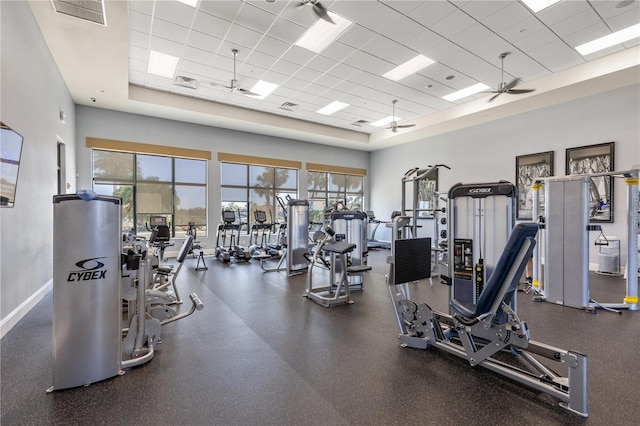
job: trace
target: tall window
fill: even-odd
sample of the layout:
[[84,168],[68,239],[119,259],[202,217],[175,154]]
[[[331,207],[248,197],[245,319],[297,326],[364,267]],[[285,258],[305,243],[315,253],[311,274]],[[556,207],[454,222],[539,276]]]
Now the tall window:
[[241,217],[241,222],[245,224],[241,230],[248,231],[249,226],[254,220],[254,210],[262,210],[266,212],[269,221],[284,221],[283,213],[278,204],[277,197],[284,199],[288,196],[295,198],[297,194],[297,170],[289,168],[221,162],[221,210],[232,210]]
[[362,210],[363,206],[363,176],[326,172],[308,171],[308,190],[310,201],[310,221],[315,222],[323,222],[325,208],[333,205],[338,202],[342,202],[349,210]]
[[206,161],[163,156],[107,151],[93,149],[92,153],[93,161],[93,188],[99,194],[119,196],[123,199],[123,228],[135,229],[136,233],[143,234],[148,231],[147,227],[151,216],[164,216],[171,229],[173,237],[185,236],[190,221],[194,223],[199,233],[206,234]]

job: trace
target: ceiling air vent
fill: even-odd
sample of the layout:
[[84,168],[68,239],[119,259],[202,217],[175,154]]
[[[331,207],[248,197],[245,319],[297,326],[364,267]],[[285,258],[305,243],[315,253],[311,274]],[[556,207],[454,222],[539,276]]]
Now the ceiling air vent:
[[60,13],[106,26],[106,19],[104,11],[104,0],[53,0],[53,4],[56,11]]
[[368,121],[366,120],[359,120],[350,124],[357,127],[362,127],[362,125],[368,123]]
[[199,81],[193,78],[188,77],[184,76],[176,76],[174,80],[174,84],[179,86],[193,89],[197,89],[198,85],[199,85]]
[[299,105],[294,103],[289,102],[285,102],[278,108],[288,111],[293,111],[299,107]]

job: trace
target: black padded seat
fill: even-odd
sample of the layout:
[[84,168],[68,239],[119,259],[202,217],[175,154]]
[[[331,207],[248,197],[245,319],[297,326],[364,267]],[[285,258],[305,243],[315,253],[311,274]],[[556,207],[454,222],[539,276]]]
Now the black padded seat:
[[355,265],[353,266],[349,266],[347,269],[347,273],[350,274],[360,273],[372,270],[372,267],[368,265]]
[[[479,297],[476,305],[461,302],[456,299],[450,300],[450,305],[454,311],[466,318],[471,319],[476,318],[489,312],[496,299],[500,293],[502,286],[507,284],[505,281],[514,262],[523,245],[527,239],[533,239],[537,232],[539,226],[535,223],[520,223],[515,226],[507,243],[500,257],[492,274],[488,280],[486,285]],[[518,279],[515,279],[507,285],[513,286],[517,286]]]
[[342,242],[335,242],[325,245],[321,248],[325,251],[340,254],[344,254],[352,251],[356,248],[356,244],[340,241]]

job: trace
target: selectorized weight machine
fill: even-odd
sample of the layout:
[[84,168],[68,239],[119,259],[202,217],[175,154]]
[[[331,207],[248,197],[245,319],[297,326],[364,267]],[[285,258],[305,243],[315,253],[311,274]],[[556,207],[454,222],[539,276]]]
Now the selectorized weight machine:
[[[636,272],[638,267],[638,170],[624,171],[540,179],[533,184],[533,213],[535,218],[540,215],[540,189],[544,184],[545,192],[545,206],[543,230],[544,242],[541,252],[534,253],[533,283],[536,296],[535,300],[544,301],[586,310],[594,314],[597,308],[612,310],[627,309],[631,311],[640,310],[638,298],[638,277]],[[593,300],[589,293],[589,231],[599,231],[602,235],[602,225],[590,223],[589,204],[589,192],[592,178],[606,176],[615,179],[623,179],[627,186],[626,240],[627,244],[626,256],[627,260],[625,293],[621,302],[603,303]],[[541,274],[541,264],[542,252],[544,255],[544,272]],[[606,244],[606,238],[596,240],[596,244]]]

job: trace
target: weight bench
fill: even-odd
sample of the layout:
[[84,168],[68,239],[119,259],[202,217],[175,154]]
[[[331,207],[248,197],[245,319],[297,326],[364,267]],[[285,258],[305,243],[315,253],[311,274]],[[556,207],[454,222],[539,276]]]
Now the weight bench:
[[[353,302],[350,297],[348,274],[348,268],[342,268],[340,272],[336,271],[336,263],[343,265],[347,265],[347,254],[356,248],[355,244],[342,241],[329,243],[318,247],[317,250],[321,250],[328,253],[331,257],[330,266],[330,281],[328,285],[317,287],[313,287],[312,276],[312,270],[314,262],[310,263],[307,279],[308,279],[308,285],[304,296],[323,306],[328,307],[340,304],[352,304]],[[336,282],[335,276],[339,273],[338,281]]]
[[[410,300],[408,282],[400,283],[390,282],[390,291],[401,333],[398,337],[402,346],[425,349],[432,346],[467,359],[472,366],[479,365],[539,391],[549,394],[560,400],[560,406],[587,418],[586,377],[586,355],[557,348],[531,340],[527,323],[519,319],[516,313],[515,296],[519,280],[534,248],[538,225],[534,223],[522,223],[515,226],[494,270],[480,296],[476,305],[461,302],[455,299],[450,301],[451,315],[433,310],[425,303],[416,303]],[[568,374],[563,377],[540,362],[533,354],[566,365]],[[492,358],[499,352],[503,352],[523,362],[517,364]],[[392,269],[395,263],[392,259]]]

